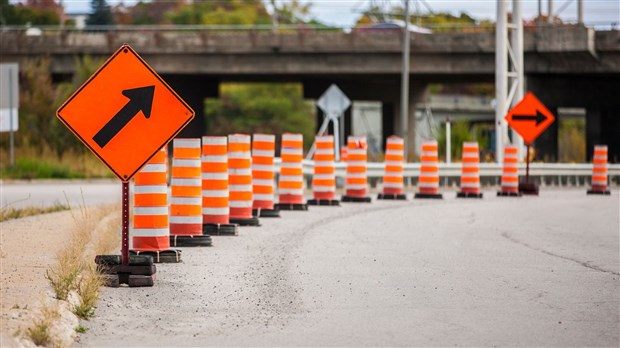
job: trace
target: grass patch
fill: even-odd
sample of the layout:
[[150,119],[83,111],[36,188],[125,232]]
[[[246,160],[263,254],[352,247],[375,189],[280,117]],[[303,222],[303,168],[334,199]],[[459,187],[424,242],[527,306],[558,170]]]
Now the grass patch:
[[31,206],[29,207],[17,208],[6,206],[0,209],[0,222],[13,219],[17,219],[25,217],[55,212],[69,210],[70,206],[67,204],[58,203],[58,202],[48,207],[35,207]]
[[87,332],[88,330],[89,329],[85,327],[80,325],[81,326],[79,326],[74,329],[76,333],[80,333],[82,334]]
[[24,158],[15,160],[15,165],[10,165],[3,167],[0,173],[3,178],[30,179],[41,179],[45,178],[62,179],[82,178],[84,176],[79,173],[73,172],[68,168],[70,167],[47,162],[39,159],[29,158]]
[[80,301],[78,305],[74,306],[73,311],[79,318],[88,320],[90,318],[94,316],[94,311],[96,303],[99,298],[99,291],[104,282],[103,278],[96,266],[90,265],[86,270],[77,285],[76,290]]
[[51,327],[53,323],[60,315],[57,308],[54,308],[44,304],[41,308],[41,317],[35,319],[32,325],[25,330],[25,336],[31,340],[35,345],[47,347],[54,346],[58,346],[57,341],[51,334]]

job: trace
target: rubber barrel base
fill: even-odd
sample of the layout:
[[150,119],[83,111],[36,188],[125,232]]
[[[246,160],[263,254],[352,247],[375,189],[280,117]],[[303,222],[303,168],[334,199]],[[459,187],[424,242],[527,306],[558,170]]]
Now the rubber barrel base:
[[307,201],[307,205],[320,206],[340,206],[340,202],[339,200],[321,199],[311,199]]
[[252,214],[254,216],[270,218],[277,218],[281,217],[279,209],[275,208],[276,209],[253,209]]
[[232,218],[232,216],[229,220],[231,224],[236,224],[240,226],[260,226],[259,218],[254,216],[250,218]]
[[170,245],[176,247],[193,247],[212,246],[212,241],[211,236],[207,235],[180,236],[176,236],[170,235]]
[[415,199],[441,199],[443,198],[442,194],[437,193],[439,194],[420,193],[416,193],[414,196]]
[[291,204],[283,203],[279,203],[275,205],[276,209],[282,210],[293,211],[306,211],[308,210],[308,206],[307,204],[303,204],[295,203],[296,204],[290,203]]
[[497,196],[510,197],[521,197],[522,195],[521,193],[517,192],[506,192],[498,191],[497,194]]
[[518,189],[520,193],[521,193],[525,195],[539,195],[539,186],[533,183],[519,183]]
[[405,194],[389,194],[379,193],[377,199],[392,200],[407,200],[407,198]]
[[371,198],[369,197],[362,197],[346,196],[342,196],[341,202],[345,202],[364,203],[369,203],[371,202]]
[[138,251],[130,250],[130,255],[136,255],[151,256],[154,263],[181,263],[181,250],[169,249],[170,250],[154,251]]
[[483,194],[481,193],[462,192],[458,192],[456,196],[458,198],[483,198]]
[[605,191],[597,190],[588,190],[587,193],[589,195],[593,194],[594,195],[609,195],[612,193],[608,190],[603,190]]
[[220,236],[234,236],[238,235],[238,229],[239,225],[235,224],[203,224],[203,235]]
[[99,269],[103,274],[104,286],[111,287],[119,287],[123,284],[133,287],[152,287],[156,278],[156,266],[154,265],[152,256],[146,255],[130,255],[128,265],[122,265],[120,255],[97,255],[94,260]]

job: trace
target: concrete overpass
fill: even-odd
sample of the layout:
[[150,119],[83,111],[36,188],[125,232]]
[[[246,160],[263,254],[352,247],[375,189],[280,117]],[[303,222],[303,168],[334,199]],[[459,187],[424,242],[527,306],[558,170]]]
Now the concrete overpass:
[[[89,54],[96,57],[107,57],[124,43],[128,43],[186,99],[199,114],[203,113],[204,98],[217,96],[219,83],[233,81],[299,82],[303,84],[305,97],[315,99],[332,83],[336,83],[352,100],[376,100],[382,102],[384,135],[399,133],[401,51],[402,43],[400,33],[337,32],[306,30],[276,32],[251,30],[245,31],[179,30],[145,29],[94,31],[45,31],[41,36],[28,36],[22,31],[9,30],[0,32],[1,62],[23,61],[31,57],[47,55],[51,57],[53,74],[61,78],[74,74],[74,56]],[[555,113],[559,107],[586,108],[588,157],[594,143],[607,143],[610,147],[610,160],[620,161],[620,99],[616,96],[620,87],[620,31],[596,31],[582,26],[545,26],[525,31],[525,68],[527,89],[532,91]],[[495,34],[491,32],[413,34],[411,38],[411,81],[409,127],[409,140],[415,137],[414,115],[415,105],[425,94],[428,83],[491,82],[494,78],[495,54]],[[537,141],[537,147],[551,160],[557,157],[557,123]],[[198,136],[204,132],[204,120],[199,117],[183,135]]]

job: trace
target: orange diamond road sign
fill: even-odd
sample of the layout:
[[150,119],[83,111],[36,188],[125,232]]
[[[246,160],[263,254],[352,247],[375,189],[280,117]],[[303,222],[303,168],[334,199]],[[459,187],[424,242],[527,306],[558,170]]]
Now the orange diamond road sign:
[[548,126],[554,122],[555,118],[553,114],[535,97],[533,93],[528,92],[526,96],[513,108],[508,113],[505,118],[511,128],[520,134],[526,144],[530,145]]
[[165,145],[185,127],[194,118],[194,112],[129,45],[123,45],[58,109],[57,116],[85,145],[107,165],[116,176],[124,182],[129,181],[133,176],[161,147]]

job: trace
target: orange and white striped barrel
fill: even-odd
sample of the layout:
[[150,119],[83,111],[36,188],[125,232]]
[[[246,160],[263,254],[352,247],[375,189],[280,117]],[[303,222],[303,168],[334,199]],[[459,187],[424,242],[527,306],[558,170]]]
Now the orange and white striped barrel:
[[253,198],[253,209],[261,209],[274,210],[274,167],[275,145],[275,135],[265,134],[254,134],[252,146],[252,176]]
[[315,141],[314,166],[312,182],[313,196],[316,201],[320,201],[324,200],[331,201],[335,200],[335,174],[334,151],[334,137],[331,135],[325,135],[323,136],[316,136]]
[[420,165],[420,174],[418,184],[419,188],[419,192],[415,194],[414,198],[443,198],[439,191],[438,153],[438,145],[436,141],[429,141],[422,144],[421,148]]
[[466,197],[481,198],[482,194],[480,191],[480,178],[479,171],[480,163],[479,146],[477,142],[464,142],[462,148],[462,170],[460,182],[460,191],[457,195],[457,197]]
[[173,236],[193,236],[202,235],[202,194],[201,171],[201,146],[199,138],[190,138],[186,139],[173,139],[173,156],[172,165],[171,188],[170,217],[170,234]]
[[342,162],[346,162],[348,155],[348,150],[346,146],[343,146],[340,150],[340,161]]
[[370,202],[370,198],[367,195],[368,188],[367,181],[367,144],[365,136],[348,136],[347,153],[347,161],[345,183],[345,194],[342,198],[342,202]]
[[253,218],[252,211],[253,198],[252,181],[252,177],[251,140],[249,135],[243,134],[233,134],[228,136],[229,143],[228,152],[229,193],[230,216],[231,222],[239,223],[243,225],[250,224]]
[[202,183],[202,224],[229,224],[229,201],[227,139],[225,136],[204,136],[202,139],[202,156],[201,161]]
[[589,194],[610,194],[608,187],[608,149],[607,145],[595,145],[594,150],[592,161],[593,165],[592,178],[592,185],[591,189],[586,192]]
[[132,237],[133,245],[132,250],[139,251],[162,251],[170,249],[170,241],[168,196],[167,177],[167,161],[166,146],[163,146],[134,177],[134,204]]
[[304,186],[303,179],[303,169],[302,165],[303,155],[303,134],[298,134],[285,133],[282,135],[281,150],[281,163],[278,190],[279,196],[278,208],[287,209],[285,205],[305,205],[303,198],[303,190]]
[[520,196],[519,189],[518,166],[519,161],[518,154],[518,150],[517,146],[508,145],[504,149],[504,154],[503,167],[501,181],[501,187],[498,193],[499,196]]
[[403,172],[404,150],[404,141],[402,138],[395,136],[391,136],[387,138],[386,144],[384,177],[383,184],[383,193],[378,196],[381,199],[391,198],[396,199],[405,199],[403,192]]

